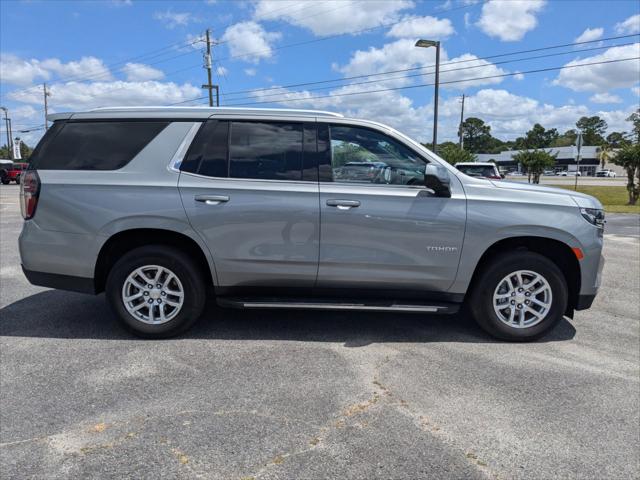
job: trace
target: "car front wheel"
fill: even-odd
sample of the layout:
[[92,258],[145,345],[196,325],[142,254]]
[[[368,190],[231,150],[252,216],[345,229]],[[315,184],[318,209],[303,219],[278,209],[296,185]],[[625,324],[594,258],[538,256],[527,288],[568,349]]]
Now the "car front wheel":
[[124,326],[135,334],[145,338],[164,338],[178,335],[190,327],[200,316],[204,308],[206,293],[202,272],[190,257],[178,250],[167,246],[158,245],[137,248],[127,253],[115,263],[108,276],[106,286],[106,296],[110,305]]
[[541,337],[556,325],[562,318],[566,310],[568,299],[567,285],[563,274],[557,266],[548,258],[536,253],[527,251],[513,251],[495,258],[480,274],[470,295],[470,310],[477,323],[486,331],[496,338],[512,341],[530,341]]

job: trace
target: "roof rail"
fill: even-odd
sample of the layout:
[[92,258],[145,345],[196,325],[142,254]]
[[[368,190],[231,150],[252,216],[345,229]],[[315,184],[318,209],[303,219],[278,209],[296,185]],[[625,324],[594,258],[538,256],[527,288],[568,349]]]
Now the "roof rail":
[[116,106],[112,107],[102,107],[89,110],[92,112],[124,112],[147,111],[172,111],[176,112],[203,111],[209,111],[213,114],[218,113],[241,113],[268,114],[272,113],[288,115],[306,115],[330,117],[343,117],[343,115],[338,113],[318,110],[294,109],[261,108],[217,107],[166,106]]

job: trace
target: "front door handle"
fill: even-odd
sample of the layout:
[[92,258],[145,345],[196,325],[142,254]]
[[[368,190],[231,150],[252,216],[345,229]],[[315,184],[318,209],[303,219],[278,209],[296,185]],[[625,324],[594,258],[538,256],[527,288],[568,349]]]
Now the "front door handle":
[[360,202],[356,200],[351,200],[331,199],[326,200],[326,205],[329,206],[336,207],[341,210],[348,210],[352,208],[358,207],[360,206]]
[[229,201],[230,197],[226,195],[196,195],[195,198],[196,201],[205,203],[208,205],[218,205]]

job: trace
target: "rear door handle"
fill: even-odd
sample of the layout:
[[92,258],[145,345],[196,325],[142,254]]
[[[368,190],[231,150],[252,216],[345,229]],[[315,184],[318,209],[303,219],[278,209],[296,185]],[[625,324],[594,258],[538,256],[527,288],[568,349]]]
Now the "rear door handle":
[[205,203],[208,205],[218,205],[229,201],[230,197],[226,195],[196,195],[195,198],[196,201]]
[[331,199],[326,200],[326,205],[329,206],[336,207],[341,210],[348,210],[352,208],[358,207],[360,206],[360,202],[356,200],[351,200]]

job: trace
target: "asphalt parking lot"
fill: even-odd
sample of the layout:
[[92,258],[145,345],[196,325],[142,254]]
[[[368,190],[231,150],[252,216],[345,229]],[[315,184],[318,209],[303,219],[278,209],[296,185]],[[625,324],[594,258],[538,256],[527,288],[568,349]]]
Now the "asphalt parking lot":
[[508,344],[490,340],[465,316],[447,317],[359,313],[227,311],[210,304],[202,321],[182,338],[162,341],[142,341],[121,330],[107,311],[104,298],[31,287],[20,272],[17,239],[21,227],[16,186],[0,186],[0,470],[3,478],[210,478],[239,479],[296,478],[593,478],[624,479],[640,477],[640,223],[637,215],[609,215],[605,250],[606,264],[602,289],[592,309],[577,313],[536,344]]

